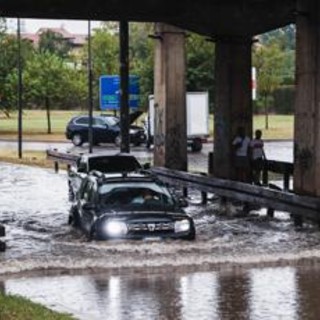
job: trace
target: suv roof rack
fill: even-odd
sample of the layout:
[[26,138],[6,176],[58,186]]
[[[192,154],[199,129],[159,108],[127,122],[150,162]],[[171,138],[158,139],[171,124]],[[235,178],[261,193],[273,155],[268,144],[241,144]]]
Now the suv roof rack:
[[95,170],[93,170],[89,172],[89,175],[94,176],[99,178],[103,176],[103,173],[101,171]]

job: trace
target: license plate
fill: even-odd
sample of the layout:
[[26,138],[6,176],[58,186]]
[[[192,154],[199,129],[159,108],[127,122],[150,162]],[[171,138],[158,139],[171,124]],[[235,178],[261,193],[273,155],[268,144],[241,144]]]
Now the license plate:
[[160,241],[163,239],[160,237],[146,237],[142,240],[149,241]]

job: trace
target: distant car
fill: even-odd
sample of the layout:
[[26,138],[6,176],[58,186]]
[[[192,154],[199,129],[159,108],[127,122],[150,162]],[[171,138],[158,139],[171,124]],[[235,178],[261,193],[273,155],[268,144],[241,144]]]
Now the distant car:
[[139,173],[129,173],[121,174],[90,174],[83,180],[76,200],[70,209],[69,223],[79,228],[85,232],[90,239],[102,240],[115,239],[161,239],[166,238],[191,240],[195,240],[195,226],[192,218],[183,211],[184,201],[178,199],[170,192],[168,188],[152,176]]
[[[119,146],[121,142],[121,137],[120,120],[118,117],[109,115],[103,115],[99,116],[93,116],[92,122],[93,138],[93,144],[106,143],[114,143]],[[72,118],[67,125],[66,130],[66,138],[72,141],[75,146],[80,146],[89,140],[89,115],[80,115]],[[141,144],[146,142],[146,136],[143,128],[135,125],[130,125],[129,132],[130,142],[137,146]],[[130,124],[134,122],[134,121],[141,112],[140,111],[130,114]]]
[[124,153],[118,153],[113,155],[107,154],[93,153],[91,154],[83,154],[77,159],[76,163],[69,168],[68,173],[69,201],[73,201],[75,198],[75,196],[79,189],[82,181],[86,176],[90,172],[94,171],[98,171],[104,173],[115,173],[132,172],[137,171],[143,169],[147,169],[151,166],[147,162],[143,167],[139,162],[133,155]]

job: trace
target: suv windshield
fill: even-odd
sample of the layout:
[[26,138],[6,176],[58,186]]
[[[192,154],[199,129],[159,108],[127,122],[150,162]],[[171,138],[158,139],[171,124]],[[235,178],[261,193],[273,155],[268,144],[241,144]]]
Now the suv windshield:
[[128,156],[111,156],[109,157],[95,157],[91,159],[89,159],[89,165],[90,171],[95,170],[107,173],[126,172],[130,172],[135,171],[139,169],[141,169],[141,165],[139,163],[134,157]]
[[134,182],[124,183],[118,182],[120,183],[109,183],[101,185],[99,189],[100,201],[103,206],[117,206],[126,207],[128,206],[133,209],[141,209],[145,208],[150,209],[150,206],[155,208],[159,207],[163,208],[170,207],[174,206],[175,203],[173,198],[167,189],[161,185],[153,182]]
[[110,126],[115,126],[119,124],[119,118],[112,116],[108,116],[104,117],[104,119],[107,125],[108,124]]

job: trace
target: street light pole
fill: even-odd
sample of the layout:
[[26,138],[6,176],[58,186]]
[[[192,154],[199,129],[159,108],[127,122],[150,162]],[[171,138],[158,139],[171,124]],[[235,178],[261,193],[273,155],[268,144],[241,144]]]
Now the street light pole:
[[128,95],[129,81],[129,40],[128,21],[123,21],[123,19],[120,23],[120,77],[120,114],[121,136],[121,152],[130,153],[129,138],[129,104],[128,100],[129,94]]
[[17,31],[18,51],[18,155],[20,160],[22,157],[22,106],[22,93],[23,89],[22,76],[22,65],[21,44],[21,23],[20,18],[17,18]]
[[92,21],[88,20],[88,98],[89,104],[88,102],[89,112],[89,128],[88,133],[89,149],[89,153],[92,153],[93,149],[93,102],[93,98],[92,77],[93,79],[92,72],[92,58],[91,37],[91,22]]

